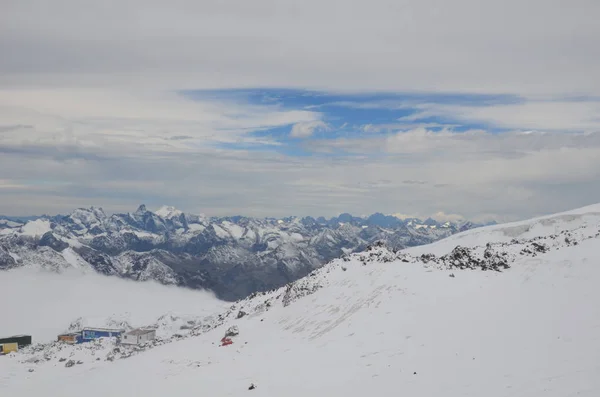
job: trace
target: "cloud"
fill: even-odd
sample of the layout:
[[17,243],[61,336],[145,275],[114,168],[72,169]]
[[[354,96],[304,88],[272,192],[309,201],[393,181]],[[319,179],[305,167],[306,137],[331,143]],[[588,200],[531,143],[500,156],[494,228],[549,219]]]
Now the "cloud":
[[416,113],[401,118],[402,121],[420,121],[435,117],[441,118],[458,123],[483,123],[494,128],[515,129],[528,129],[552,131],[600,131],[600,100],[563,100],[559,99],[547,100],[537,100],[533,98],[518,103],[500,104],[489,106],[471,106],[447,104],[437,104],[429,103],[414,105],[414,108],[419,109]]
[[399,219],[403,219],[401,220],[412,218],[417,218],[419,217],[413,214],[397,213],[390,214]]
[[329,107],[344,108],[351,110],[385,110],[405,114],[397,118],[395,123],[366,123],[360,127],[362,131],[372,133],[410,128],[427,127],[456,128],[464,126],[477,125],[496,130],[532,130],[568,132],[573,131],[600,131],[600,97],[566,97],[561,95],[551,96],[512,96],[472,95],[466,94],[450,96],[437,93],[438,94],[396,94],[395,98],[390,94],[355,96],[353,101],[341,101],[325,103],[311,108],[323,111]]
[[313,121],[297,123],[293,125],[290,134],[291,137],[298,138],[306,138],[311,136],[317,131],[327,131],[331,129],[329,125],[325,122],[318,120]]
[[294,109],[288,110],[272,105],[258,105],[242,102],[226,101],[193,100],[180,95],[170,93],[136,94],[120,90],[98,89],[0,89],[0,119],[5,127],[0,137],[0,148],[38,146],[36,147],[102,148],[106,151],[125,151],[141,153],[148,151],[160,152],[167,151],[195,151],[200,146],[209,146],[218,143],[234,143],[254,142],[258,139],[249,135],[254,131],[297,123],[309,123],[319,118],[319,113]]
[[[116,7],[99,2],[91,5],[72,0],[56,0],[51,8],[42,0],[9,1],[0,14],[0,52],[11,56],[0,57],[0,167],[3,171],[0,207],[7,213],[66,212],[77,206],[102,205],[110,211],[132,210],[141,202],[158,205],[166,203],[197,212],[267,216],[383,212],[462,214],[470,219],[484,214],[513,219],[600,201],[599,152],[600,89],[598,48],[600,3],[595,0],[578,0],[567,10],[560,1],[545,0],[493,2],[481,7],[478,1],[357,1],[340,8],[338,1],[306,0],[301,7],[291,4],[276,6],[269,0],[215,2],[134,0]],[[191,96],[187,90],[230,90],[238,96]],[[268,93],[269,86],[321,90],[308,92]],[[307,101],[323,92],[338,96],[326,104]],[[258,101],[238,93],[240,89],[268,92]],[[378,97],[379,92],[403,93],[410,98]],[[336,15],[334,30],[329,15]],[[344,111],[331,114],[332,106]]]
[[[600,34],[596,16],[600,10],[597,0],[577,0],[567,11],[560,1],[532,0],[524,7],[521,1],[510,0],[481,7],[474,0],[458,0],[450,4],[444,0],[392,2],[386,0],[358,1],[342,8],[337,1],[306,0],[301,8],[291,4],[274,7],[270,0],[256,0],[251,8],[242,0],[200,3],[189,0],[130,1],[116,8],[99,4],[90,8],[75,0],[58,0],[52,10],[41,0],[22,0],[6,4],[0,17],[0,52],[11,55],[0,60],[0,84],[11,85],[142,87],[156,89],[262,87],[315,87],[334,90],[436,91],[534,94],[561,93],[599,93],[600,82],[592,77],[599,68],[597,38]],[[336,15],[335,29],[331,29],[330,15]],[[359,21],[362,29],[355,29]]]
[[[391,137],[346,139],[319,143],[324,147],[330,146],[358,154],[354,164],[350,164],[348,158],[341,162],[336,173],[334,162],[330,162],[325,172],[307,177],[304,187],[310,189],[311,180],[318,180],[331,190],[344,191],[350,196],[364,196],[363,203],[367,202],[366,196],[375,197],[368,201],[373,208],[386,209],[392,213],[400,209],[409,213],[431,214],[440,211],[438,202],[444,202],[443,213],[458,213],[470,219],[486,214],[486,220],[493,214],[498,219],[510,219],[575,207],[600,199],[600,190],[597,185],[600,180],[600,134],[586,133],[514,133],[498,134],[481,131],[458,133],[447,131],[438,132],[418,129],[399,133]],[[361,187],[357,181],[371,180],[375,177],[391,180],[390,184],[363,192],[358,190],[351,194],[349,186]],[[427,183],[406,184],[406,181],[418,181]],[[586,196],[577,193],[586,190]]]
[[[168,203],[188,211],[219,215],[243,214],[252,216],[331,215],[342,213],[402,212],[420,214],[460,214],[469,220],[484,216],[507,220],[577,207],[600,199],[600,134],[592,132],[524,131],[491,132],[483,128],[456,131],[452,125],[440,128],[437,123],[400,123],[382,133],[340,133],[320,119],[326,114],[285,107],[278,102],[258,105],[242,99],[224,100],[193,99],[176,95],[141,96],[110,90],[87,90],[65,91],[54,100],[51,91],[35,90],[36,95],[14,95],[16,106],[10,106],[10,96],[1,96],[0,116],[7,127],[0,135],[0,168],[4,170],[0,205],[7,213],[20,214],[68,212],[76,207],[98,205],[110,211],[131,211],[141,203],[158,206]],[[285,134],[279,138],[269,132],[272,127],[287,129],[292,123],[304,138],[298,147]],[[75,105],[76,99],[96,98],[97,108]],[[329,128],[332,132],[317,138],[307,135]],[[301,149],[310,155],[297,156],[293,151]],[[109,103],[114,98],[120,106]],[[154,117],[157,107],[161,114]]]
[[27,185],[10,180],[0,179],[0,190],[17,189],[24,189],[28,187]]
[[[19,301],[19,307],[11,305],[5,308],[6,315],[12,321],[2,323],[2,331],[6,334],[32,334],[35,343],[55,340],[56,336],[67,329],[70,323],[81,317],[89,326],[105,326],[105,321],[110,318],[128,321],[133,327],[146,326],[156,322],[159,317],[169,313],[176,316],[201,316],[211,314],[211,310],[217,310],[224,306],[211,292],[164,286],[153,282],[138,282],[100,275],[92,273],[82,274],[75,270],[57,274],[51,272],[33,269],[20,268],[4,272],[0,281],[0,299],[5,302],[9,300]],[[98,294],[103,295],[103,299],[97,299]],[[129,299],[134,295],[138,299]],[[105,294],[109,289],[111,294]]]
[[433,214],[430,217],[440,222],[448,222],[446,221],[455,222],[463,220],[464,220],[464,216],[457,214],[447,214],[442,211],[440,211]]
[[[421,142],[411,151],[411,144],[402,143],[388,152],[376,151],[374,156],[367,152],[345,156],[290,157],[271,152],[202,150],[192,153],[163,153],[159,156],[107,154],[89,149],[78,158],[62,158],[51,150],[31,155],[4,153],[0,157],[0,165],[9,181],[44,180],[51,176],[67,185],[39,185],[34,196],[28,188],[3,190],[0,200],[4,212],[26,215],[33,212],[66,212],[80,206],[99,205],[110,211],[132,211],[142,202],[154,207],[167,203],[188,211],[213,215],[241,214],[250,216],[331,215],[342,213],[404,212],[411,214],[459,213],[468,219],[476,219],[483,214],[490,214],[498,220],[509,220],[574,208],[597,201],[600,196],[600,147],[597,135],[592,134],[567,137],[540,133],[535,140],[530,135],[508,135],[503,138],[485,132],[471,142],[458,134],[438,136],[422,133]],[[390,145],[384,140],[371,142],[373,147]],[[321,145],[336,143],[322,140]]]
[[447,214],[442,211],[437,212],[432,214],[413,214],[395,213],[391,215],[397,218],[405,220],[405,219],[416,218],[424,220],[424,219],[431,218],[439,222],[456,222],[461,221],[465,219],[462,215],[456,214]]

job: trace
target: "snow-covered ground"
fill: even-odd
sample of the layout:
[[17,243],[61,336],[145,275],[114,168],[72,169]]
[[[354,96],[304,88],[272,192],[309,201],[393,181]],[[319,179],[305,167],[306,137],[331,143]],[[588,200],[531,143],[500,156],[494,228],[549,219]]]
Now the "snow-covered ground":
[[470,247],[475,246],[482,246],[489,242],[508,243],[515,239],[530,239],[538,237],[545,237],[568,232],[579,234],[584,233],[589,233],[593,235],[599,231],[597,226],[600,222],[600,203],[565,212],[544,216],[524,221],[495,225],[466,231],[428,245],[413,247],[405,251],[414,254],[430,253],[437,254],[444,254],[458,245]]
[[[193,395],[242,396],[249,394],[261,396],[416,396],[531,397],[600,396],[600,232],[600,204],[564,214],[466,232],[434,244],[397,253],[379,247],[335,261],[287,287],[251,297],[222,312],[221,321],[204,328],[199,326],[183,337],[169,339],[125,359],[105,360],[115,351],[107,340],[94,347],[50,346],[0,357],[0,394],[14,396],[189,396]],[[240,329],[231,346],[220,347],[218,342],[232,324]],[[163,294],[159,297],[174,308],[181,303]],[[67,369],[64,360],[86,358]],[[492,263],[500,264],[499,271],[482,271]],[[82,354],[82,349],[99,353],[97,357]],[[459,269],[470,262],[474,269]]]

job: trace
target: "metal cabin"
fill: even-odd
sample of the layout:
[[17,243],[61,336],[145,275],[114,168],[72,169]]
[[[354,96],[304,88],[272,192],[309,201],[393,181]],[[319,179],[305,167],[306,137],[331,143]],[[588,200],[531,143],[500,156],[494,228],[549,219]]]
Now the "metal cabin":
[[20,348],[33,344],[32,343],[32,339],[31,335],[17,335],[15,336],[8,337],[2,338],[0,338],[0,345],[12,343],[17,343],[19,349]]
[[67,334],[62,334],[57,336],[57,341],[66,343],[71,344],[75,344],[82,343],[81,333],[65,333]]
[[138,345],[149,341],[155,339],[156,335],[156,330],[152,329],[140,329],[138,328],[125,333],[121,339],[121,344],[134,344]]
[[82,342],[87,342],[95,339],[109,337],[115,337],[120,338],[124,331],[120,329],[96,328],[84,328],[81,333],[81,338]]
[[0,355],[3,355],[8,354],[12,352],[17,352],[18,350],[18,344],[16,343],[3,343],[5,344],[0,344]]

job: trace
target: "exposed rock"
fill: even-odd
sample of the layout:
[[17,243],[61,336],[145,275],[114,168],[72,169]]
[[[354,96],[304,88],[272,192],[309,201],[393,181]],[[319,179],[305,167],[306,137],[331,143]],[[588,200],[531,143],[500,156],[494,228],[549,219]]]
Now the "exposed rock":
[[38,244],[41,246],[47,246],[51,248],[56,252],[60,252],[69,247],[69,244],[56,238],[52,232],[46,232],[40,240]]
[[309,281],[305,278],[290,284],[286,287],[285,293],[282,300],[283,306],[287,306],[296,300],[304,296],[309,295],[321,288],[320,285]]
[[544,244],[540,244],[535,242],[533,242],[532,245],[535,251],[537,252],[544,253],[548,251],[548,249]]
[[239,335],[239,329],[238,327],[234,325],[227,329],[227,330],[225,333],[225,337],[231,337]]

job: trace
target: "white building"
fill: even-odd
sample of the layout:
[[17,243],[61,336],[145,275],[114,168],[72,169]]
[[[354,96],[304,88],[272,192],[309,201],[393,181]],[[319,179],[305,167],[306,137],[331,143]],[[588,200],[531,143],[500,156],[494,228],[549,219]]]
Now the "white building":
[[139,328],[128,332],[123,335],[121,339],[121,344],[141,344],[149,341],[155,339],[156,335],[156,331],[152,329],[139,329]]

